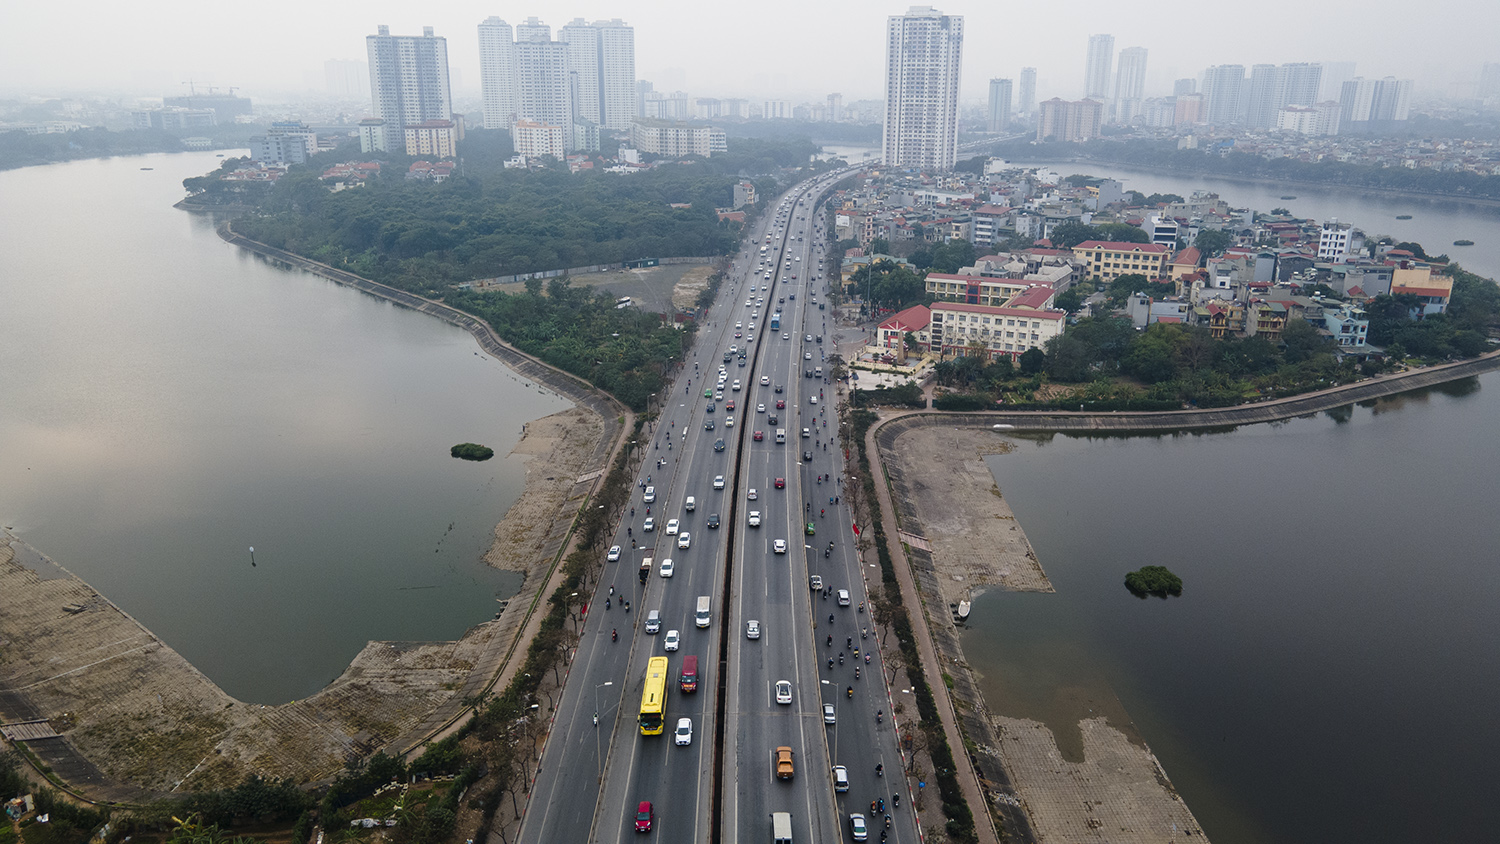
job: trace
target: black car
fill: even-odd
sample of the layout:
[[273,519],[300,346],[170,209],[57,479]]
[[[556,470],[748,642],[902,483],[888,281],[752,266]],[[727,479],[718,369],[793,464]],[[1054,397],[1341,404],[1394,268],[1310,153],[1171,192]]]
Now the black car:
[[773,414],[769,415],[767,420],[768,424],[773,426],[778,424],[779,420],[779,417]]
[[733,358],[733,352],[725,352],[722,359],[724,363],[730,362]]
[[812,458],[812,452],[809,450],[805,450],[803,453],[803,462],[810,462]]
[[784,389],[783,385],[776,383],[774,391],[779,394],[783,393]]
[[720,438],[715,441],[714,448],[716,452],[723,452],[725,448],[725,442],[723,438]]
[[715,430],[715,424],[714,420],[710,419],[705,422],[704,430]]
[[716,513],[712,513],[708,518],[707,523],[707,527],[711,529],[716,529],[720,527],[720,516]]

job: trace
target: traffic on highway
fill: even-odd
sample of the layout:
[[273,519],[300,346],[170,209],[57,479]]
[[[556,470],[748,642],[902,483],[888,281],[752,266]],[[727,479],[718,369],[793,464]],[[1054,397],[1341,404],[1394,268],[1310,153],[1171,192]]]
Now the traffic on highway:
[[792,841],[918,841],[890,705],[891,692],[867,604],[865,578],[880,576],[855,553],[853,519],[842,498],[844,463],[837,441],[839,397],[826,361],[832,349],[822,197],[847,171],[835,171],[798,184],[750,232],[670,389],[658,402],[632,504],[620,524],[573,656],[523,821],[521,840],[615,842],[650,834],[663,841],[770,841],[775,831],[788,831]]

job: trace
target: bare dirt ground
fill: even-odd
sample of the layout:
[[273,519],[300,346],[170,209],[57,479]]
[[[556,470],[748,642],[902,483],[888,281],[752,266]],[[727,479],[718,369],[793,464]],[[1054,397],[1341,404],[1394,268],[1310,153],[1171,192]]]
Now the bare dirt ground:
[[[630,296],[637,308],[663,314],[674,308],[691,307],[712,269],[712,264],[673,264],[647,268],[611,271],[570,276],[569,281],[573,286],[595,288],[609,293],[615,297]],[[525,284],[520,282],[490,285],[484,289],[510,293],[525,292]]]
[[1031,546],[983,459],[986,454],[1004,453],[1012,446],[988,431],[930,426],[911,429],[900,436],[897,450],[926,540],[930,542],[945,601],[951,604],[989,585],[1011,591],[1054,592]]
[[583,408],[573,407],[527,424],[524,435],[510,454],[526,456],[527,477],[524,492],[496,526],[494,541],[484,560],[496,568],[527,573],[529,579],[535,565],[549,561],[539,560],[540,553],[555,517],[561,510],[601,433],[601,422],[595,414]]
[[[515,602],[500,620],[477,625],[456,642],[369,642],[339,678],[312,697],[273,708],[235,701],[157,637],[82,581],[8,533],[0,532],[0,721],[44,719],[108,779],[149,791],[196,790],[234,785],[250,773],[312,781],[334,774],[353,756],[365,754],[440,721],[444,712],[496,670],[524,615],[524,602]],[[529,575],[551,563],[544,550],[567,526],[568,498],[602,431],[602,421],[591,411],[575,407],[531,423],[513,453],[528,455],[526,490],[495,530],[495,542],[486,558],[492,565],[528,572],[524,594],[542,580]]]
[[[947,607],[986,586],[1013,591],[1054,592],[983,457],[988,454],[1007,453],[1012,446],[986,428],[958,428],[938,422],[880,433],[882,458],[886,462],[910,554],[933,639],[953,678],[953,694],[973,756],[988,772],[1003,768],[1004,776],[990,786],[997,799],[1024,811],[1031,835],[1037,842],[1170,842],[1206,840],[1197,822],[1110,689],[1102,711],[1092,699],[1079,707],[1078,736],[1061,749],[1052,729],[1042,722],[1008,716],[980,693],[980,682],[962,653],[961,638]],[[985,677],[987,684],[1005,683],[1007,678]]]

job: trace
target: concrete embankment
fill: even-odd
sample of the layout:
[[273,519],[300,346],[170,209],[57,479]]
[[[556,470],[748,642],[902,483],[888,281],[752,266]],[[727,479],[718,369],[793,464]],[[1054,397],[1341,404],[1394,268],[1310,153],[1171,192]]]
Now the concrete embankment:
[[1062,411],[953,413],[933,411],[914,411],[894,418],[907,419],[913,416],[932,417],[935,424],[969,426],[1005,424],[1021,431],[1137,431],[1221,428],[1283,420],[1325,411],[1346,405],[1471,377],[1500,369],[1500,350],[1478,358],[1392,374],[1309,394],[1220,409],[1147,412],[1092,413]]

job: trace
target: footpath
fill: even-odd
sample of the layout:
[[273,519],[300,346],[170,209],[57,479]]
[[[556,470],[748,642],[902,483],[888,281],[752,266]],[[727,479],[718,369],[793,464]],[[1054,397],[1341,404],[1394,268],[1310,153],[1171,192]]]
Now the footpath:
[[[1500,350],[1475,359],[1396,373],[1309,394],[1223,409],[1156,412],[947,412],[928,410],[883,412],[867,432],[863,444],[876,477],[876,494],[904,602],[911,615],[912,629],[923,664],[922,669],[936,699],[944,732],[960,766],[959,783],[976,819],[976,828],[981,842],[999,842],[1000,834],[993,824],[996,813],[1006,822],[1005,838],[1033,841],[1038,833],[1022,808],[1007,797],[1013,793],[1006,770],[983,772],[965,742],[958,721],[961,716],[972,732],[975,721],[963,713],[984,708],[982,700],[964,700],[961,711],[942,675],[959,659],[951,654],[957,643],[948,635],[942,648],[936,643],[930,615],[943,607],[928,607],[900,533],[902,526],[891,490],[891,472],[881,446],[891,447],[897,434],[914,427],[937,426],[972,428],[1002,426],[1008,431],[1128,431],[1221,428],[1293,418],[1478,375],[1500,369]],[[973,735],[972,739],[983,747],[991,736]],[[973,684],[963,684],[966,695],[979,695]],[[943,596],[927,596],[941,605]]]

